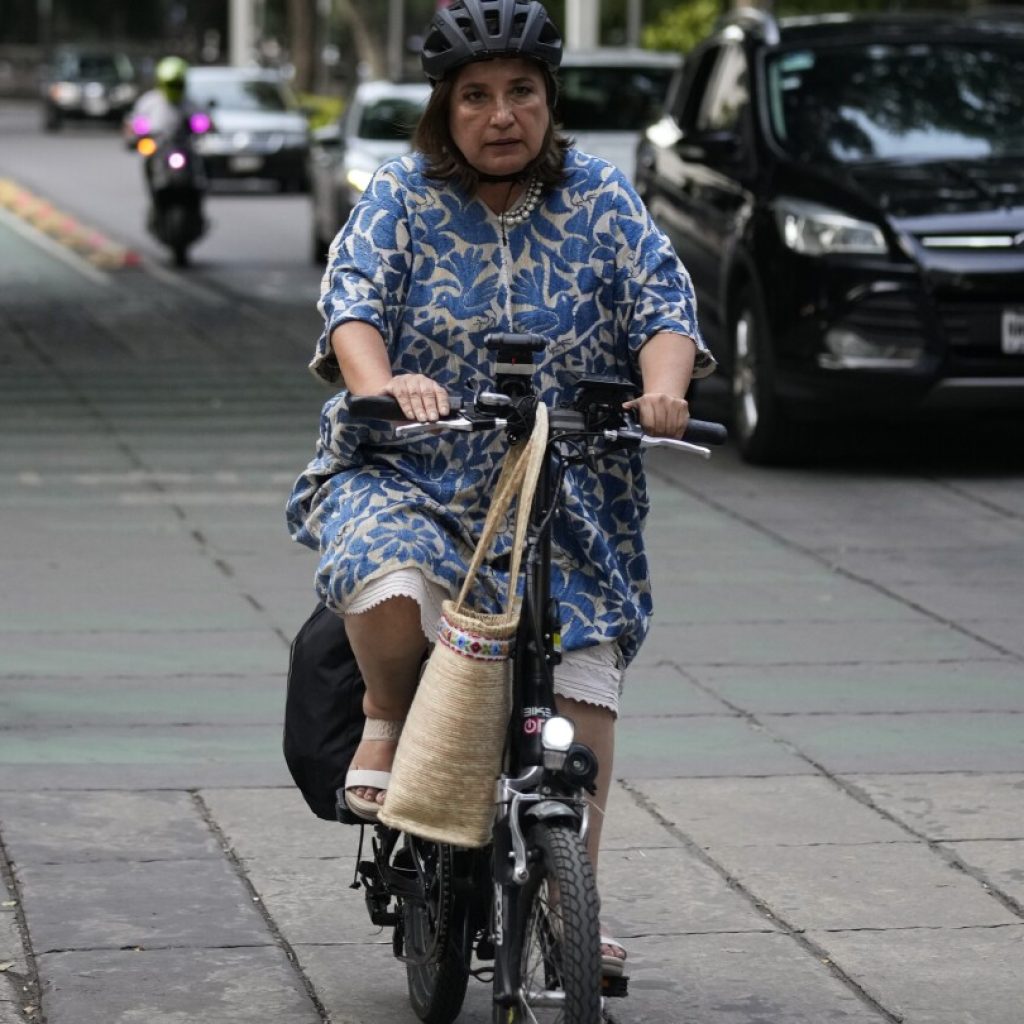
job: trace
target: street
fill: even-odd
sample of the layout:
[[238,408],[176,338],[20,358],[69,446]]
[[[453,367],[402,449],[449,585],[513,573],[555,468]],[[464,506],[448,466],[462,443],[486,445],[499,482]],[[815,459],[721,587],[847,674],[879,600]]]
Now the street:
[[[388,934],[373,929],[352,882],[359,830],[314,819],[291,783],[279,749],[289,641],[312,608],[315,555],[288,540],[282,509],[292,481],[312,454],[325,390],[305,370],[316,337],[319,270],[309,262],[306,196],[215,195],[212,232],[196,251],[196,267],[179,274],[144,233],[139,169],[114,134],[90,130],[42,137],[33,108],[0,103],[0,174],[138,251],[142,265],[97,271],[55,251],[12,214],[0,210],[0,736],[0,1024],[254,1024],[388,1024],[414,1020]],[[630,950],[631,996],[610,1008],[619,1024],[1020,1024],[1024,993],[1024,477],[1019,433],[952,429],[862,430],[808,465],[770,470],[746,467],[728,446],[706,462],[658,453],[649,460],[656,627],[627,680],[601,867],[603,918]],[[488,987],[472,980],[462,1022],[491,1021]]]

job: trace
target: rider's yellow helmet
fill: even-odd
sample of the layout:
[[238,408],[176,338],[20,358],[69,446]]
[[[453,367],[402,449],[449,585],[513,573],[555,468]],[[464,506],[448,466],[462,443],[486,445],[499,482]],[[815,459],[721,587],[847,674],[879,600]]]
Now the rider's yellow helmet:
[[188,68],[188,63],[180,57],[174,56],[169,56],[160,60],[155,67],[154,78],[156,87],[172,102],[180,102],[184,95]]

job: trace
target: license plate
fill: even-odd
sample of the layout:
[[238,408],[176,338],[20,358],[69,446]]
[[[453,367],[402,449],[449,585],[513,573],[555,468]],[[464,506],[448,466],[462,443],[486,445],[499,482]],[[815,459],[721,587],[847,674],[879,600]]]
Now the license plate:
[[1001,339],[1002,351],[1006,354],[1018,355],[1024,353],[1024,310],[1010,310],[1003,310],[1002,319],[1002,334]]
[[110,110],[109,104],[105,98],[85,97],[83,105],[86,113],[92,116],[105,116]]
[[229,163],[230,170],[240,173],[251,173],[260,170],[263,165],[263,158],[258,156],[245,155],[230,158]]

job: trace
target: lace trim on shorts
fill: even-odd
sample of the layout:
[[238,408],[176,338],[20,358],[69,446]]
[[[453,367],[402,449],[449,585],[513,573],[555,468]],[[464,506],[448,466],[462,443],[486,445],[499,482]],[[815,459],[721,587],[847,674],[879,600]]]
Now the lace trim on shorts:
[[[617,717],[624,676],[618,644],[605,643],[565,653],[561,663],[554,669],[554,690],[559,696],[610,709]],[[389,598],[404,596],[416,600],[421,609],[421,627],[429,643],[435,642],[444,600],[448,599],[447,592],[417,569],[410,568],[393,571],[366,583],[342,613],[346,615],[367,612]]]
[[436,642],[437,628],[442,612],[442,603],[448,596],[445,590],[437,584],[427,579],[419,569],[410,568],[395,570],[377,578],[364,585],[350,603],[343,610],[343,615],[358,614],[368,611],[387,600],[399,596],[411,597],[419,604],[421,613],[421,627],[428,642]]

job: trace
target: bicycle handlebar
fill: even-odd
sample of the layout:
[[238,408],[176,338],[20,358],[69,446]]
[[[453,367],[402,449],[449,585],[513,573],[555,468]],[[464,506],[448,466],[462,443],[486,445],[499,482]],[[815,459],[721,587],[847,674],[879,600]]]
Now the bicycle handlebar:
[[[388,420],[403,424],[396,430],[406,434],[419,432],[436,433],[448,429],[464,431],[503,428],[506,422],[489,414],[482,417],[478,414],[467,417],[467,409],[460,395],[449,395],[450,413],[436,421],[422,423],[408,420],[396,399],[391,396],[362,396],[350,395],[348,402],[349,411],[356,417]],[[602,431],[612,440],[620,436],[624,439],[632,436],[638,444],[650,446],[675,446],[720,445],[726,442],[728,434],[724,424],[711,421],[690,419],[681,442],[671,438],[662,438],[626,431]],[[575,429],[582,429],[582,417],[579,422]],[[570,410],[557,410],[564,414]],[[556,418],[564,420],[564,415]]]

